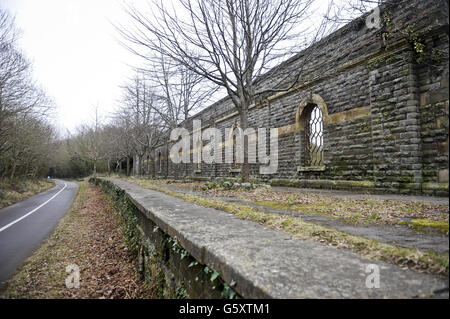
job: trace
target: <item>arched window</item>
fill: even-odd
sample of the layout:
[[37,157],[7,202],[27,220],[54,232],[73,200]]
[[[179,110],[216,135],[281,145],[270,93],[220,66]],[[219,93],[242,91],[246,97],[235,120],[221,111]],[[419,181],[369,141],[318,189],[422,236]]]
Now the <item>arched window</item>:
[[305,109],[306,113],[304,126],[305,130],[305,166],[321,166],[324,164],[323,157],[323,116],[322,111],[316,104],[311,104]]
[[328,124],[330,123],[330,119],[327,106],[323,98],[318,95],[311,92],[300,103],[297,109],[296,116],[296,137],[298,140],[301,147],[299,160],[300,166],[297,168],[298,172],[319,171],[324,171],[326,170],[324,158],[324,145],[327,141],[324,141],[324,133]]

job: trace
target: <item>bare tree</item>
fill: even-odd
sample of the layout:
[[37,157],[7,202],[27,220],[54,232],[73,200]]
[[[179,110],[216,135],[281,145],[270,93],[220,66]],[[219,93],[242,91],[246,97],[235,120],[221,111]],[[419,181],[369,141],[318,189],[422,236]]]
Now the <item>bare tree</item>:
[[45,94],[32,80],[30,64],[16,47],[16,42],[19,34],[14,24],[14,20],[7,12],[0,9],[0,175],[3,177],[9,175],[12,179],[18,175],[36,176],[40,168],[36,165],[44,165],[50,150],[43,148],[48,146],[48,141],[54,137],[53,131],[43,118],[43,115],[48,115],[48,111],[52,109],[52,102]]
[[[144,155],[150,156],[151,152],[160,141],[161,135],[164,128],[163,122],[155,105],[156,97],[142,76],[138,74],[131,83],[123,87],[124,91],[123,106],[116,115],[116,119],[122,124],[123,130],[127,139],[130,144],[132,151],[136,156],[136,160],[133,164],[138,175],[143,175],[143,165]],[[129,155],[127,155],[127,168],[129,165]]]
[[82,158],[83,158],[93,163],[93,177],[97,179],[97,166],[100,160],[105,159],[104,143],[100,140],[101,136],[100,132],[101,128],[101,125],[98,113],[98,106],[96,106],[94,110],[95,114],[93,123],[91,125],[85,124],[81,125],[78,129],[76,135],[72,137],[70,141],[72,144],[72,151]]
[[122,144],[122,132],[121,127],[117,126],[113,123],[111,123],[102,127],[101,135],[101,139],[103,144],[104,155],[107,161],[108,176],[111,172],[111,166],[114,162],[116,167],[118,167],[124,157],[123,155],[123,147],[124,145],[126,150],[126,144]]
[[218,89],[218,87],[209,85],[208,81],[203,77],[182,65],[175,63],[170,59],[156,52],[149,66],[141,70],[155,95],[155,101],[151,105],[154,110],[169,128],[174,128],[183,121],[185,120],[195,112],[205,106],[210,102],[213,95]]
[[[177,9],[171,8],[161,2],[152,2],[158,14],[148,16],[131,6],[127,6],[127,13],[135,23],[135,28],[124,29],[122,26],[117,28],[125,40],[127,47],[133,52],[144,58],[151,59],[150,52],[156,52],[217,85],[224,88],[240,115],[240,127],[244,129],[248,127],[248,108],[255,101],[256,93],[255,81],[267,68],[273,59],[279,58],[288,41],[299,35],[294,28],[307,18],[313,0],[263,0],[259,1],[241,0],[207,0],[201,1],[179,0]],[[244,147],[244,163],[241,174],[244,180],[248,180],[249,174],[247,147]]]
[[15,117],[12,125],[11,134],[8,138],[7,144],[7,151],[4,152],[1,159],[0,170],[1,176],[5,177],[6,173],[9,178],[13,179],[18,176],[36,177],[40,173],[46,174],[42,171],[48,166],[48,162],[52,154],[52,146],[56,136],[54,129],[47,123],[43,120],[27,114],[20,114]]
[[131,139],[132,139],[131,132],[131,121],[123,112],[119,111],[114,118],[114,124],[117,129],[115,133],[117,140],[115,152],[116,162],[116,168],[121,164],[122,160],[126,159],[126,175],[129,176],[130,174],[130,159],[133,154],[133,149]]

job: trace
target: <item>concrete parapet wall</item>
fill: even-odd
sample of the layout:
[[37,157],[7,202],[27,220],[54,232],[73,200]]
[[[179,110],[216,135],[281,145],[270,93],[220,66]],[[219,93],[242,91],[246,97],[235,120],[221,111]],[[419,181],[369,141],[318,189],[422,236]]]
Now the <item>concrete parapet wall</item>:
[[[140,272],[158,285],[161,297],[217,298],[239,296],[246,298],[400,298],[427,295],[448,285],[447,280],[402,269],[390,264],[364,259],[353,253],[307,240],[294,240],[290,236],[250,221],[240,219],[223,211],[205,207],[121,180],[101,178],[96,180],[109,195],[127,221],[127,232],[131,238],[131,244],[140,261]],[[368,265],[376,265],[380,268],[381,288],[371,289],[366,286]]]

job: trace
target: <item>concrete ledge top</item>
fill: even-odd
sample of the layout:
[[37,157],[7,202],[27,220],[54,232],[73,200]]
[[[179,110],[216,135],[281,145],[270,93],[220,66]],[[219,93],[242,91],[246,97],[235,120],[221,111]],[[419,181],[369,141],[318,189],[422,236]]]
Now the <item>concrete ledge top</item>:
[[[222,278],[228,283],[235,282],[234,290],[245,298],[407,298],[430,293],[448,287],[448,280],[425,274],[421,274],[386,263],[364,259],[353,253],[307,240],[294,240],[288,235],[265,227],[252,221],[241,220],[226,212],[202,206],[121,180],[105,179],[111,182],[124,191],[131,201],[149,218],[165,232],[172,237],[176,236],[180,245],[201,263],[221,272]],[[372,272],[365,273],[369,263],[379,266],[380,288],[366,288],[366,279]]]

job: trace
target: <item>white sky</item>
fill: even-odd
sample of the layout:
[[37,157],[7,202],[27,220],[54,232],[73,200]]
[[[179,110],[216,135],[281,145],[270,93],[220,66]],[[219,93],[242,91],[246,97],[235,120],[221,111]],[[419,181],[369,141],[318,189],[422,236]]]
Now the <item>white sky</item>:
[[[15,16],[17,26],[21,29],[22,35],[19,41],[19,46],[33,65],[33,74],[38,83],[43,86],[50,97],[54,100],[57,107],[54,124],[63,134],[66,128],[73,131],[79,124],[92,121],[94,117],[93,108],[98,104],[100,116],[104,118],[116,109],[121,95],[120,86],[134,75],[130,65],[139,66],[141,61],[121,46],[117,40],[118,34],[111,23],[119,23],[126,25],[129,20],[122,7],[123,0],[0,0],[0,6]],[[148,10],[147,1],[131,1]],[[319,6],[324,5],[329,1],[324,0],[319,2]]]
[[38,83],[43,86],[50,97],[56,102],[57,107],[56,116],[56,125],[62,133],[67,129],[73,130],[76,126],[93,118],[92,111],[95,105],[99,105],[99,111],[104,117],[115,108],[121,92],[118,86],[124,83],[128,77],[132,77],[132,69],[125,63],[132,63],[135,59],[128,51],[121,47],[115,38],[116,34],[114,28],[110,22],[122,21],[124,16],[120,0],[0,0],[0,6],[6,9],[15,16],[17,25],[22,31],[19,46],[33,65],[33,74]]

